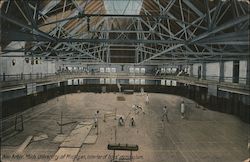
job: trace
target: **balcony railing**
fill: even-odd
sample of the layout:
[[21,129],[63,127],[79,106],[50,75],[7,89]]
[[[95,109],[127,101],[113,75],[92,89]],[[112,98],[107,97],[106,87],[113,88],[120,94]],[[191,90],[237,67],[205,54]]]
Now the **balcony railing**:
[[93,78],[91,79],[108,78],[124,79],[135,78],[142,78],[152,80],[159,80],[163,79],[170,80],[175,80],[179,82],[192,84],[193,83],[208,85],[209,84],[218,84],[226,86],[236,86],[244,88],[249,89],[249,86],[246,81],[246,78],[241,78],[243,77],[238,78],[239,83],[232,83],[235,79],[232,77],[207,76],[205,77],[207,78],[200,78],[197,76],[193,76],[191,77],[187,75],[179,76],[175,75],[177,74],[172,74],[156,75],[153,73],[132,73],[122,72],[116,73],[94,72],[64,72],[66,71],[58,73],[54,73],[40,74],[42,73],[34,74],[29,74],[7,75],[0,75],[0,82],[2,85],[2,87],[6,87],[35,82],[37,83],[42,82],[61,81],[65,81],[70,79],[83,78]]
[[0,81],[3,82],[19,81],[26,80],[34,80],[46,78],[53,77],[57,75],[54,73],[48,73],[44,74],[42,73],[38,73],[36,74],[23,74],[7,75],[0,75]]

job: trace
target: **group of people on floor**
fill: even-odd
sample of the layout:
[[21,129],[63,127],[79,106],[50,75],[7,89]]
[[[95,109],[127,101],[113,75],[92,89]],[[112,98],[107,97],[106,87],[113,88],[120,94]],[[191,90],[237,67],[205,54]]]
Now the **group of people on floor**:
[[[164,106],[163,109],[162,116],[162,120],[163,122],[165,118],[169,123],[168,113],[168,109],[167,106]],[[184,119],[185,117],[185,106],[184,101],[183,99],[180,105],[181,118]],[[145,100],[146,104],[149,104],[149,97],[147,93]]]
[[[166,121],[169,122],[168,114],[168,112],[169,114],[168,109],[166,105],[163,107],[162,114],[162,121],[168,120]],[[185,106],[184,101],[183,99],[180,105],[181,118],[184,119],[185,117]],[[134,111],[135,109],[135,114],[138,114],[141,110],[144,115],[145,113],[145,112],[142,106],[134,105],[132,107]],[[98,123],[99,111],[98,109],[95,113],[94,118],[94,126],[97,127]],[[120,126],[124,126],[125,124],[125,118],[124,120],[123,116],[120,116],[118,120],[119,127]],[[135,121],[134,117],[131,117],[130,121],[130,125],[133,126],[135,126]],[[146,104],[149,104],[149,96],[147,93],[145,100]]]

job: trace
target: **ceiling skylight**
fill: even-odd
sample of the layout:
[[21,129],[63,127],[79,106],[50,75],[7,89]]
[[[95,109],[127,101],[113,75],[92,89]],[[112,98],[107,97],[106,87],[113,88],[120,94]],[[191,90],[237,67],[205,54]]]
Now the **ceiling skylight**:
[[127,15],[139,15],[142,7],[143,1],[144,0],[104,0],[104,4],[107,14]]

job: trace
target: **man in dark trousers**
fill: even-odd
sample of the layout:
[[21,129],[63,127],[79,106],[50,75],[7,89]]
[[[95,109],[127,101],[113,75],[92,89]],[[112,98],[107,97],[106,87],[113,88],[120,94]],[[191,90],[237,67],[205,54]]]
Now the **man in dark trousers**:
[[135,121],[133,117],[131,119],[131,126],[135,126]]
[[166,105],[165,107],[164,105],[163,110],[162,120],[163,122],[165,117],[167,120],[167,122],[169,122],[168,115],[168,110]]

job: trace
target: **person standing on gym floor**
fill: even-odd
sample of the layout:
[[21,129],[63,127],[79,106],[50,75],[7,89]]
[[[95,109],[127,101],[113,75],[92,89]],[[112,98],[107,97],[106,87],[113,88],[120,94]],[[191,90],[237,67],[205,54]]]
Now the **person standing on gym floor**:
[[165,117],[169,123],[168,115],[168,111],[167,106],[164,106],[163,109],[163,113],[162,120],[163,122]]
[[146,104],[149,104],[149,97],[147,92],[146,100]]
[[184,99],[181,104],[181,118],[184,119],[185,115],[185,108]]
[[95,128],[98,127],[98,122],[99,114],[99,110],[97,110],[94,115],[94,124]]

